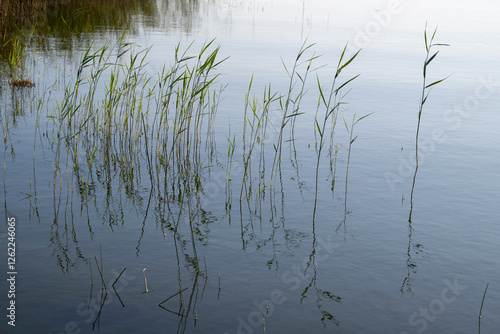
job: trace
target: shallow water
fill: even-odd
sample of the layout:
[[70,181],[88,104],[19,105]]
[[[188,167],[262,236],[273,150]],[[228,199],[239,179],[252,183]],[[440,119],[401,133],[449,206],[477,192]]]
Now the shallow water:
[[[183,332],[188,333],[262,333],[368,333],[472,333],[478,331],[478,315],[485,287],[489,283],[482,313],[481,331],[492,334],[500,325],[495,313],[500,307],[498,244],[500,229],[494,217],[499,217],[499,132],[500,74],[498,68],[498,5],[490,2],[372,1],[207,1],[175,2],[159,0],[147,9],[130,11],[124,24],[103,20],[88,32],[66,34],[53,22],[36,54],[32,43],[25,72],[38,85],[32,90],[9,89],[7,71],[3,66],[0,111],[4,140],[4,180],[1,195],[3,217],[16,219],[16,327],[8,326],[5,316],[1,326],[8,332],[85,333]],[[219,59],[230,57],[217,67],[216,87],[225,85],[215,121],[213,143],[201,151],[214,150],[213,160],[203,154],[202,193],[166,199],[153,191],[143,149],[132,162],[141,164],[131,174],[130,167],[114,166],[105,160],[105,152],[97,151],[93,170],[85,170],[85,149],[76,156],[80,169],[73,165],[72,155],[63,149],[58,161],[51,112],[63,98],[65,85],[75,81],[77,67],[91,41],[94,49],[116,41],[126,27],[131,28],[123,40],[137,44],[137,51],[151,46],[143,72],[152,76],[173,62],[173,51],[178,42],[194,56],[203,44],[213,39],[221,47]],[[276,134],[270,124],[265,141],[266,174],[264,199],[259,203],[256,192],[240,201],[243,178],[243,133],[245,94],[253,74],[253,92],[261,102],[266,84],[281,95],[287,92],[289,81],[283,63],[290,69],[304,40],[313,45],[305,55],[321,54],[315,63],[295,126],[295,140],[290,142],[286,128],[279,179],[273,192],[270,179]],[[361,73],[351,84],[337,123],[333,144],[338,146],[335,174],[330,170],[326,147],[321,162],[316,216],[313,222],[316,158],[314,117],[318,100],[316,74],[324,86],[330,83],[345,43],[350,57],[359,47],[363,50],[341,76],[344,80]],[[428,31],[439,25],[435,41],[447,44],[428,68],[429,81],[451,76],[433,88],[424,107],[420,132],[420,158],[411,207],[411,193],[414,174],[415,136],[425,54],[424,29],[427,21]],[[236,136],[231,178],[232,206],[227,210],[227,136]],[[346,181],[349,136],[343,123],[373,112],[356,125]],[[252,160],[252,177],[245,184],[256,190],[259,184],[259,143]],[[1,230],[2,263],[7,264],[7,222]],[[282,110],[276,102],[268,115],[278,129]],[[2,280],[2,305],[8,308],[8,285]],[[36,111],[36,100],[46,94],[42,111]],[[54,173],[55,162],[60,161],[60,173]],[[101,87],[95,100],[106,95]],[[149,289],[145,294],[144,267]],[[100,269],[108,292],[103,291]],[[123,275],[110,287],[125,267]]]

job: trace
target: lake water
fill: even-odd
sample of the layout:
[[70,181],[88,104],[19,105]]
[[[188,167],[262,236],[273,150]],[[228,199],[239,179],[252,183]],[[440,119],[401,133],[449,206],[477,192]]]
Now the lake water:
[[[491,1],[307,1],[154,0],[93,5],[91,16],[64,0],[47,9],[42,28],[34,29],[20,67],[12,69],[5,58],[1,63],[0,113],[3,138],[2,226],[0,235],[2,269],[2,333],[161,333],[476,333],[495,333],[500,326],[500,269],[499,250],[500,138],[499,4]],[[206,79],[215,78],[201,103],[196,95],[173,95],[166,118],[160,121],[167,86],[157,86],[159,72],[174,65],[174,48],[195,57],[186,63],[194,67],[201,48],[215,38],[204,57],[220,47],[217,66]],[[316,180],[316,168],[325,109],[319,98],[318,81],[327,97],[345,44],[344,64],[361,48],[361,52],[338,76],[337,86],[360,74],[340,91],[343,102],[327,121]],[[419,166],[415,169],[415,142],[426,53],[424,31],[427,24],[427,40],[436,32],[434,51],[440,51],[427,68],[426,84],[448,78],[430,89],[422,112],[419,134]],[[151,48],[130,79],[139,81],[134,91],[111,89],[116,72],[131,62],[129,56]],[[280,147],[279,134],[293,67],[301,46],[306,47],[294,75],[291,99],[301,99],[297,115],[287,118]],[[82,59],[108,44],[100,63],[98,54],[77,78]],[[8,268],[8,239],[15,226],[15,267]],[[8,83],[18,77],[35,81],[34,88],[14,88]],[[15,301],[15,327],[8,324],[9,304]],[[254,95],[256,116],[268,125],[260,127],[251,112]],[[197,115],[175,118],[194,105]],[[263,97],[267,88],[275,98],[271,103]],[[61,114],[75,112],[71,125]],[[487,283],[480,327],[478,317]],[[288,117],[299,104],[290,102]],[[84,118],[85,111],[103,115]],[[338,117],[331,137],[332,116]],[[371,114],[352,126],[352,120]],[[101,72],[98,83],[91,76]],[[123,72],[115,82],[124,83]],[[135,45],[115,47],[119,42]],[[301,96],[301,81],[307,76]],[[251,80],[245,117],[245,102]]]

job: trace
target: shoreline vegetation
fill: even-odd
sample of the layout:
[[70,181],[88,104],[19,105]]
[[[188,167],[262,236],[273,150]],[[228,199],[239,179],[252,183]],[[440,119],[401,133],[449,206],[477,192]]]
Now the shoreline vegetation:
[[29,45],[30,37],[37,37],[37,47],[43,48],[46,37],[56,37],[69,40],[76,36],[97,31],[103,27],[109,27],[118,30],[128,30],[133,28],[132,14],[144,13],[149,15],[154,13],[156,9],[153,5],[153,0],[109,0],[105,1],[93,0],[1,0],[0,5],[0,59],[8,59],[10,54],[18,49],[20,43],[24,46]]
[[[93,37],[88,35],[99,31],[103,28],[109,28],[121,35],[121,31],[127,31],[134,30],[136,26],[133,21],[134,14],[145,14],[149,16],[153,15],[156,10],[152,0],[110,0],[106,1],[90,0],[28,0],[24,1],[10,0],[1,0],[0,5],[0,85],[22,88],[34,87],[35,83],[25,71],[28,60],[32,54],[36,54],[41,50],[47,50],[55,37],[60,48],[68,50],[72,53],[74,49],[85,49],[92,43]],[[78,46],[74,44],[75,38],[80,40],[82,45]]]

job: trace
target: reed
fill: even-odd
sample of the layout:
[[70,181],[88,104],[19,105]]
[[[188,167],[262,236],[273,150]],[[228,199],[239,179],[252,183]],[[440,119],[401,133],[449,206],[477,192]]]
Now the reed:
[[89,300],[87,308],[88,308],[89,310],[92,299],[93,286],[94,284],[93,279],[92,268],[92,264],[90,261],[89,265],[90,271],[90,277],[91,281],[90,288]]
[[481,304],[478,319],[479,317],[479,324],[478,326],[479,330],[479,334],[480,334],[481,326],[482,312],[485,298],[489,284],[488,282],[485,288],[484,293],[483,295]]
[[[274,146],[275,152],[272,165],[271,176],[271,186],[274,187],[275,183],[274,179],[276,172],[281,170],[281,159],[284,129],[287,124],[292,118],[292,120],[303,113],[299,111],[301,101],[305,94],[305,86],[308,75],[312,70],[313,61],[320,57],[315,54],[304,60],[305,53],[315,45],[313,44],[306,45],[307,41],[306,39],[300,48],[290,71],[283,60],[282,62],[289,79],[288,89],[285,95],[281,96],[279,100],[282,113],[281,119],[281,123],[279,126],[277,143]],[[301,75],[298,69],[302,64],[307,64],[304,73]],[[297,83],[300,83],[300,89],[296,96],[293,95],[295,87]],[[293,132],[294,125],[291,128],[291,133],[293,136],[294,130]]]
[[435,58],[440,51],[441,50],[432,53],[433,48],[440,46],[449,46],[448,44],[434,43],[434,39],[437,31],[437,26],[434,30],[432,36],[428,39],[427,30],[427,23],[424,30],[424,38],[426,51],[426,55],[423,67],[423,79],[421,96],[418,114],[418,118],[416,134],[416,165],[418,169],[418,150],[419,134],[421,118],[423,110],[423,107],[428,97],[432,87],[440,83],[449,77],[446,77],[431,83],[427,83],[427,68],[429,65]]
[[179,294],[183,294],[181,293],[189,288],[183,288],[185,289],[180,290],[182,289],[178,290],[180,291],[172,295],[166,299],[162,301],[159,305],[160,306],[172,298]]
[[[325,143],[326,133],[326,126],[331,119],[332,124],[331,131],[334,132],[334,128],[338,117],[341,105],[344,104],[343,99],[346,95],[341,92],[345,87],[359,76],[359,74],[348,79],[339,85],[337,87],[337,80],[342,71],[355,59],[361,50],[358,51],[347,60],[343,61],[348,45],[346,44],[342,52],[338,62],[333,80],[331,84],[329,95],[324,94],[327,92],[321,84],[318,75],[317,77],[317,81],[319,92],[318,104],[315,119],[315,130],[319,136],[319,142],[316,143],[316,150],[317,154],[315,178],[315,194],[313,214],[313,220],[315,219],[318,194],[319,169],[323,147]],[[318,112],[321,106],[324,108],[324,116],[322,122],[318,121]],[[330,141],[332,141],[333,132],[330,136]]]
[[[179,225],[181,214],[188,214],[193,255],[196,259],[196,232],[200,221],[200,199],[203,195],[206,180],[217,156],[214,138],[218,105],[226,85],[214,88],[219,77],[216,69],[226,59],[218,59],[220,48],[212,40],[202,46],[198,53],[193,54],[191,45],[183,49],[180,44],[176,45],[172,65],[162,67],[160,71],[151,71],[148,64],[149,49],[137,50],[137,46],[124,42],[125,33],[116,42],[99,48],[89,47],[83,55],[73,78],[64,88],[63,97],[56,100],[56,105],[49,117],[52,123],[51,135],[47,136],[54,151],[54,184],[62,191],[65,157],[66,161],[66,185],[71,183],[70,176],[73,168],[76,184],[86,202],[93,190],[97,178],[106,188],[107,201],[112,202],[112,188],[114,184],[125,189],[127,194],[137,194],[142,173],[148,174],[154,194],[156,212],[163,216],[162,209],[170,217],[176,217],[175,230]],[[308,87],[307,78],[316,70],[313,65],[318,56],[311,51],[312,45],[304,41],[291,67],[282,62],[289,79],[285,95],[273,91],[271,84],[265,86],[260,97],[253,95],[253,75],[245,97],[244,121],[242,138],[243,150],[242,160],[243,169],[239,201],[246,200],[252,215],[262,216],[262,208],[267,188],[272,191],[281,172],[282,148],[288,127],[291,146],[295,147],[294,129],[297,117],[305,112],[301,109]],[[318,109],[326,109],[323,121],[316,114],[315,131],[318,136],[315,195],[317,201],[319,167],[325,143],[330,139],[330,170],[335,165],[338,150],[333,138],[340,108],[344,95],[341,91],[358,76],[353,77],[338,85],[339,76],[359,53],[346,60],[345,47],[339,60],[329,96],[317,77],[319,92]],[[236,135],[230,132],[227,139],[228,146],[226,164],[226,211],[230,209],[231,185],[237,141]],[[269,116],[272,110],[281,111],[276,128]],[[278,139],[273,142],[267,141],[272,130]],[[273,161],[265,161],[273,153]],[[272,145],[275,151],[265,152]],[[332,180],[332,190],[335,182],[335,174]],[[294,158],[298,168],[298,163],[295,151]],[[267,170],[271,166],[270,179]]]
[[[71,79],[63,89],[63,95],[55,100],[55,106],[48,116],[51,122],[45,138],[54,152],[54,198],[60,201],[63,185],[76,188],[81,198],[82,208],[88,209],[89,204],[110,206],[123,200],[114,198],[116,191],[128,198],[134,207],[142,205],[143,225],[146,225],[150,201],[162,226],[172,231],[175,239],[185,245],[186,260],[197,273],[201,271],[198,256],[209,211],[201,204],[210,170],[215,165],[225,168],[227,197],[226,210],[230,210],[231,182],[236,175],[241,176],[240,202],[246,200],[252,217],[259,217],[262,225],[262,207],[268,189],[273,187],[281,173],[282,147],[289,139],[295,153],[295,125],[298,116],[304,114],[308,87],[316,84],[310,78],[317,55],[311,51],[312,45],[302,44],[291,68],[283,61],[289,80],[284,94],[274,91],[270,82],[255,96],[252,76],[245,97],[243,136],[242,172],[233,172],[238,137],[230,130],[227,139],[227,154],[225,167],[217,161],[218,154],[214,139],[217,111],[225,86],[218,84],[218,67],[225,59],[219,60],[220,47],[211,40],[196,51],[191,44],[183,49],[180,44],[176,45],[173,63],[158,70],[149,68],[148,61],[149,49],[139,49],[134,45],[126,43],[123,34],[115,44],[87,48]],[[347,45],[342,51],[329,93],[317,75],[318,107],[314,124],[317,151],[315,189],[315,211],[318,194],[318,181],[323,150],[330,140],[330,170],[336,170],[338,147],[334,142],[335,128],[348,86],[357,76],[340,81],[345,70],[360,52],[351,57],[346,56]],[[119,203],[120,208],[104,210],[102,221],[124,222],[124,210]],[[350,126],[343,120],[350,135],[347,159],[346,184],[348,176],[352,145],[355,140],[354,127],[360,120],[355,115]],[[147,205],[144,197],[144,184],[140,181],[145,175],[151,185]],[[98,204],[96,193],[101,186],[106,200]],[[273,111],[278,111],[279,119],[275,124],[271,119]],[[322,121],[318,111],[325,112]],[[277,210],[271,205],[271,216]],[[336,180],[333,172],[332,189]],[[295,165],[299,164],[294,152]],[[147,279],[143,271],[147,292]]]
[[[136,51],[135,46],[125,42],[123,34],[114,45],[105,45],[97,49],[89,47],[84,54],[72,80],[66,85],[62,99],[56,99],[56,106],[48,116],[52,123],[51,134],[47,139],[54,151],[54,184],[59,183],[58,192],[62,193],[64,162],[66,157],[67,175],[74,174],[84,203],[88,203],[92,189],[88,186],[101,182],[106,192],[106,203],[113,203],[113,186],[123,190],[135,202],[140,203],[141,174],[148,173],[151,185],[150,199],[159,201],[155,204],[156,212],[164,212],[173,217],[177,216],[176,231],[183,213],[189,216],[188,227],[192,246],[193,264],[199,272],[196,246],[204,217],[198,214],[201,210],[200,203],[210,168],[216,155],[214,135],[215,118],[220,98],[225,86],[215,87],[218,76],[216,69],[223,60],[218,59],[220,47],[214,45],[214,41],[207,42],[196,55],[189,55],[191,46],[184,50],[178,45],[175,50],[175,61],[169,68],[164,66],[161,72],[152,72],[147,63],[148,49]],[[112,220],[123,216],[123,212],[104,211]],[[235,137],[233,145],[230,156],[234,155]],[[69,178],[65,183],[70,186]]]
[[432,53],[433,48],[441,46],[449,46],[448,44],[438,43],[434,43],[434,39],[437,31],[437,26],[434,30],[432,36],[428,39],[427,28],[427,23],[424,30],[424,39],[426,51],[426,55],[423,67],[423,78],[421,95],[418,114],[418,119],[415,138],[415,170],[410,197],[410,209],[408,221],[411,225],[411,220],[413,209],[413,196],[416,178],[419,165],[418,152],[419,154],[419,133],[423,109],[430,93],[433,87],[447,79],[447,77],[428,83],[427,80],[427,68],[432,61],[433,61],[441,50]]
[[[265,141],[267,129],[269,112],[274,102],[278,100],[276,92],[273,92],[270,85],[264,87],[262,100],[260,103],[255,95],[250,101],[249,95],[251,90],[253,77],[250,82],[248,91],[245,96],[245,103],[244,116],[245,122],[243,130],[243,171],[242,184],[240,190],[240,202],[244,197],[249,202],[253,196],[252,179],[252,170],[251,165],[253,153],[255,149],[260,147],[259,160],[259,167],[258,174],[261,181],[265,178]],[[259,198],[262,194],[263,184],[260,182],[256,193]],[[247,125],[250,129],[249,134],[250,138],[247,138]]]
[[121,277],[123,273],[126,269],[126,267],[124,267],[124,268],[120,273],[116,279],[113,283],[112,285],[114,288],[114,286],[118,281],[120,277]]
[[[334,194],[336,181],[337,162],[338,152],[339,148],[337,142],[334,147],[333,149],[333,143],[332,145],[333,139],[333,134],[332,132],[331,138],[330,151],[329,156],[330,154],[330,163],[331,183],[331,188],[332,194]],[[334,128],[332,125],[332,129]]]
[[349,134],[349,143],[347,149],[348,153],[346,170],[345,185],[345,194],[347,194],[348,176],[350,163],[351,151],[352,145],[357,138],[357,136],[353,137],[354,127],[358,122],[371,115],[373,113],[369,113],[357,119],[356,118],[356,114],[353,115],[352,121],[350,127],[348,125],[345,119],[346,118],[343,118],[346,129]]
[[107,288],[106,284],[104,280],[104,277],[102,269],[101,270],[102,264],[102,256],[101,259],[101,266],[99,266],[99,261],[98,263],[97,257],[94,256],[95,261],[101,278],[102,287],[106,292],[107,295]]
[[236,135],[234,133],[231,141],[231,130],[229,127],[229,134],[226,138],[228,142],[227,161],[226,166],[226,197],[225,210],[227,214],[231,211],[232,203],[232,169],[233,157],[235,150],[236,142],[235,144],[236,139]]

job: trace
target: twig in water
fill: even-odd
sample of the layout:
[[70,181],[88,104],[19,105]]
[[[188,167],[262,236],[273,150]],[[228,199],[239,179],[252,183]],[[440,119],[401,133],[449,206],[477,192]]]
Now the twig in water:
[[219,282],[218,289],[218,294],[217,299],[219,299],[220,295],[221,286],[220,275],[219,273],[218,278],[218,284]]
[[479,317],[479,334],[480,334],[480,328],[482,315],[482,311],[485,298],[486,294],[489,284],[490,283],[487,283],[483,296],[480,308]]
[[144,293],[145,293],[149,292],[147,282],[146,275],[145,277],[145,272],[147,268],[145,268],[143,269],[143,273],[145,284],[145,289]]
[[124,267],[124,268],[116,279],[112,285],[114,288],[114,286],[117,282],[123,273],[126,269],[126,267]]
[[166,302],[175,296],[182,293],[184,291],[188,289],[189,288],[185,288],[183,289],[171,296],[166,299],[159,304],[158,306],[162,307],[162,304]]
[[[106,294],[107,292],[107,288],[103,277],[103,273],[99,265],[99,263],[96,257],[97,256],[94,256],[95,260],[99,273],[101,277],[101,280],[103,288],[106,290]],[[101,258],[101,267],[102,265],[102,256]]]

